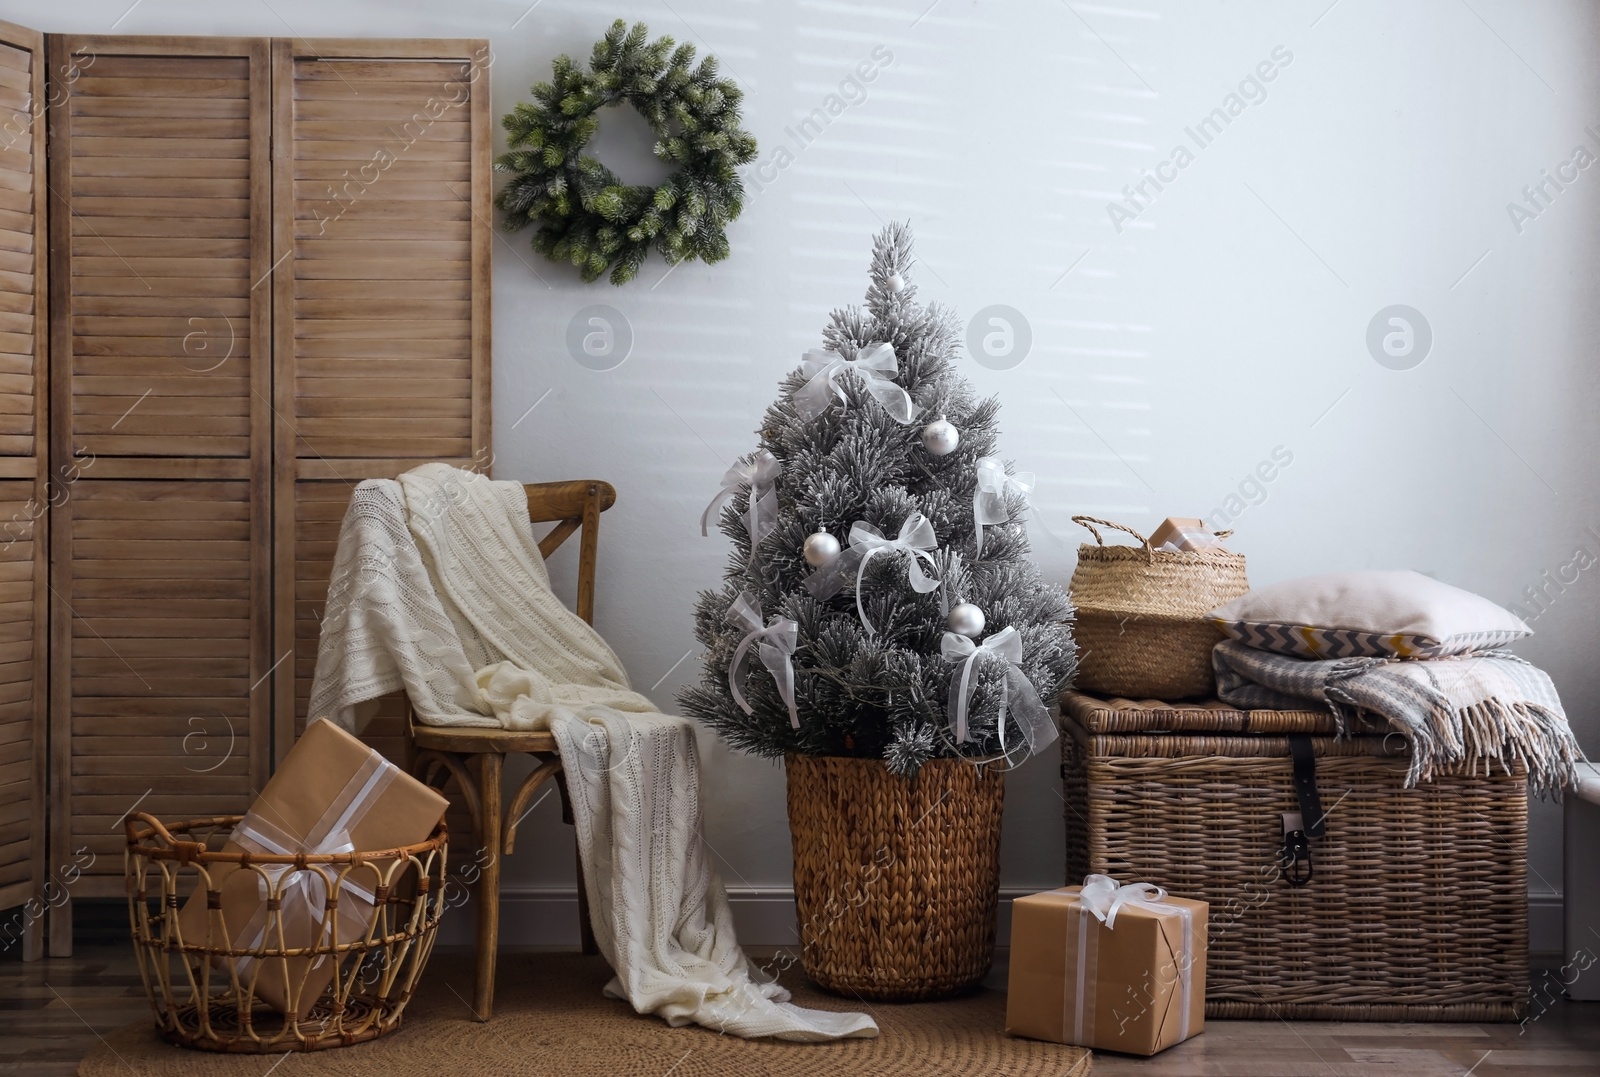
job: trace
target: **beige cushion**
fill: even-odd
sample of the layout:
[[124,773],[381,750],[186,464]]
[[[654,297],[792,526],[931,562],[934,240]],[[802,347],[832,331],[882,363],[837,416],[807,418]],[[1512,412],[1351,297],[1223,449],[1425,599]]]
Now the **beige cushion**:
[[1308,576],[1257,589],[1210,612],[1209,618],[1229,637],[1259,649],[1309,658],[1332,658],[1356,656],[1429,658],[1500,646],[1531,633],[1527,625],[1511,613],[1485,598],[1408,570],[1364,570]]

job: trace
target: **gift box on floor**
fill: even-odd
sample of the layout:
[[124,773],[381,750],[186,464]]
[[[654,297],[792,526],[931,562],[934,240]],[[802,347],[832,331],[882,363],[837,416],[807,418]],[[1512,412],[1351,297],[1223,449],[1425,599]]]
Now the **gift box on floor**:
[[[1060,698],[1068,878],[1096,871],[1123,878],[1149,879],[1210,904],[1206,1014],[1212,1018],[1374,1021],[1509,1021],[1526,1013],[1528,985],[1527,795],[1525,770],[1461,770],[1406,789],[1407,743],[1384,724],[1366,722],[1341,739],[1328,711],[1241,710],[1216,701],[1188,704],[1095,697],[1071,690]],[[1309,786],[1317,791],[1320,819],[1304,818],[1296,783],[1296,750]]]
[[[222,849],[278,856],[390,850],[424,841],[440,821],[449,803],[441,794],[409,776],[358,739],[326,720],[311,722]],[[378,904],[389,899],[383,884],[391,859],[376,858],[342,869],[275,864],[211,866],[209,883],[190,897],[177,918],[182,943],[243,950],[300,948],[335,940],[342,944],[365,938]],[[254,978],[254,996],[286,1014],[302,1015],[338,972],[338,962],[322,957],[253,958],[241,955],[227,962],[243,984]],[[267,898],[276,891],[276,910]]]
[[1147,883],[1119,886],[1107,876],[1095,875],[1078,886],[1017,898],[1013,903],[1006,1029],[1010,1034],[1098,1049],[1150,1056],[1203,1031],[1208,908],[1205,902],[1173,897]]

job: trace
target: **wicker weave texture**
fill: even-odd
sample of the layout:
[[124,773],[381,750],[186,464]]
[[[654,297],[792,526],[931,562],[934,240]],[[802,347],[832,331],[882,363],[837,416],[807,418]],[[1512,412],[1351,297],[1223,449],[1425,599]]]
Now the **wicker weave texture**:
[[1000,831],[1004,789],[1003,776],[958,759],[930,760],[913,779],[891,775],[880,760],[786,756],[788,809],[793,843],[796,902],[803,969],[818,985],[836,993],[869,999],[913,1001],[947,997],[978,984],[992,967],[998,899]]
[[[1102,695],[1180,699],[1210,695],[1216,689],[1209,651],[1223,636],[1204,614],[1249,591],[1244,555],[1214,547],[1202,553],[1151,549],[1147,539],[1124,527],[1143,542],[1142,546],[1081,545],[1070,589],[1077,611],[1074,633],[1081,654],[1077,685]],[[1099,536],[1093,525],[1106,522],[1075,516]]]
[[1403,743],[1396,738],[1312,738],[1327,833],[1312,841],[1314,878],[1298,889],[1283,879],[1277,861],[1283,833],[1282,814],[1299,810],[1285,736],[1091,735],[1069,720],[1062,735],[1068,878],[1101,871],[1124,881],[1149,881],[1211,904],[1206,1015],[1221,1018],[1453,1021],[1513,1020],[1525,1012],[1528,982],[1526,789],[1524,775],[1455,775],[1406,791]]
[[[1213,694],[1216,688],[1210,660],[1211,649],[1223,638],[1209,622],[1159,617],[1120,614],[1077,606],[1074,634],[1080,650],[1080,663],[1075,682],[1088,690],[1108,694],[1183,699]],[[1072,592],[1074,601],[1082,602],[1075,581]]]
[[1151,619],[1201,619],[1214,608],[1248,591],[1244,555],[1220,549],[1205,554],[1127,546],[1099,546],[1085,543],[1079,547],[1078,565],[1089,570],[1075,575],[1071,589],[1077,603],[1087,602],[1093,609]]
[[1100,698],[1069,689],[1061,694],[1062,712],[1089,733],[1188,732],[1197,733],[1299,733],[1331,735],[1337,732],[1337,721],[1331,710],[1242,710],[1214,699],[1180,703],[1171,703],[1155,699]]
[[[371,1040],[397,1029],[430,954],[445,902],[446,832],[442,821],[423,843],[381,851],[279,856],[223,850],[222,845],[243,816],[220,816],[165,825],[143,812],[127,820],[126,882],[133,942],[160,1036],[184,1047],[233,1054],[321,1050]],[[258,874],[266,915],[257,940],[243,944],[229,938],[212,870],[225,864]],[[266,1006],[254,993],[265,968],[278,970],[281,983],[297,984],[291,969],[305,969],[308,960],[334,962],[337,972],[318,998],[302,1000],[298,985],[289,989],[289,1017]],[[309,944],[299,946],[282,910],[286,893],[308,886],[318,896],[323,916]],[[376,894],[377,904],[364,932],[352,940],[339,929],[340,894],[347,880]],[[198,886],[207,891],[209,913],[203,938],[185,937],[179,916],[182,900]],[[239,958],[252,958],[249,971],[241,971]]]

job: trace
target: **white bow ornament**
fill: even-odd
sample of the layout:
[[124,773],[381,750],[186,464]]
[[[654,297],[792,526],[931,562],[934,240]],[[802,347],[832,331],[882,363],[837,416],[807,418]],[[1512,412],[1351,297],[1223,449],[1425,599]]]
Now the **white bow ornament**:
[[975,554],[981,556],[985,525],[1003,524],[1011,519],[1005,496],[1008,487],[1018,493],[1026,503],[1035,485],[1035,475],[1030,472],[1007,475],[1003,461],[997,456],[985,456],[977,461],[977,482],[973,499],[975,531]]
[[814,349],[803,355],[802,374],[809,380],[792,394],[796,410],[805,421],[813,420],[828,409],[836,396],[841,402],[847,399],[838,378],[845,372],[854,372],[868,391],[898,423],[912,423],[916,409],[909,395],[903,388],[890,379],[899,373],[898,362],[891,344],[879,342],[861,347],[850,360],[836,352]]
[[759,643],[757,650],[763,664],[775,680],[780,696],[787,706],[792,728],[800,728],[796,704],[794,674],[792,658],[797,646],[798,624],[792,619],[776,617],[764,625],[761,608],[749,591],[742,591],[729,608],[725,617],[728,623],[745,627],[748,631],[737,647],[730,662],[728,678],[732,697],[745,714],[753,714],[753,707],[747,702],[741,687],[745,666],[750,648]]
[[722,488],[703,512],[700,523],[703,538],[708,535],[710,518],[724,502],[738,492],[746,490],[750,492],[749,503],[744,518],[754,557],[755,548],[776,526],[778,511],[775,483],[782,470],[781,465],[769,450],[762,449],[749,459],[737,462],[726,471],[722,479]]
[[957,744],[969,740],[968,713],[973,688],[972,671],[979,655],[992,655],[1005,663],[1002,698],[997,726],[1001,752],[1006,753],[1005,729],[1008,713],[1014,718],[1025,739],[1029,755],[1040,751],[1055,739],[1057,731],[1036,691],[1019,667],[1023,657],[1022,638],[1014,627],[1008,626],[978,644],[968,637],[951,632],[945,632],[940,645],[944,660],[962,663],[952,675],[947,711]]
[[[922,513],[914,512],[905,519],[896,538],[888,540],[875,526],[859,520],[852,526],[849,536],[849,548],[833,563],[806,577],[805,585],[815,598],[823,602],[842,589],[844,575],[853,570],[856,578],[856,603],[860,620],[871,634],[876,630],[863,610],[862,589],[866,567],[872,556],[886,552],[903,552],[911,555],[907,568],[908,582],[917,593],[925,594],[941,587],[941,579],[928,574],[919,562],[925,563],[937,572],[938,564],[930,552],[938,548],[937,538],[932,525]],[[941,612],[948,613],[945,601],[941,594]]]

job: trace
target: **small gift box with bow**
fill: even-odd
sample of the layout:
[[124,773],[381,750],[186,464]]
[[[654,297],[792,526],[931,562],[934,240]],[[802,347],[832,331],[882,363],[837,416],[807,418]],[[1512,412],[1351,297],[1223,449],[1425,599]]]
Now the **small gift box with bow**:
[[1107,875],[1090,875],[1083,885],[1018,898],[1013,909],[1006,1030],[1009,1034],[1148,1057],[1203,1031],[1207,903],[1172,897],[1159,887],[1138,883],[1120,886]]
[[[445,797],[404,772],[354,736],[326,720],[311,721],[224,846],[224,850],[283,856],[395,849],[425,840],[449,806]],[[339,872],[274,864],[212,866],[210,874],[212,893],[201,887],[184,906],[177,921],[185,941],[213,945],[225,943],[232,950],[291,949],[363,939],[373,920],[386,861],[374,858],[353,871]],[[282,1012],[303,1011],[315,1002],[337,971],[337,962],[324,957],[256,958],[243,955],[230,961],[242,984],[254,980],[254,996]],[[269,916],[269,894],[276,899],[278,916]]]

